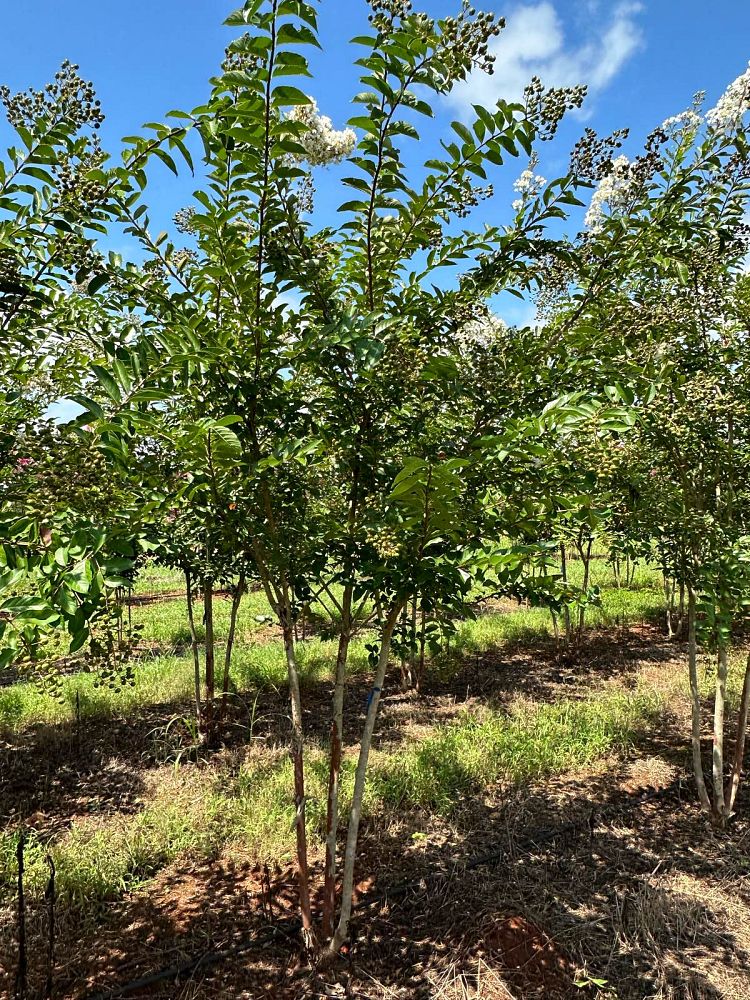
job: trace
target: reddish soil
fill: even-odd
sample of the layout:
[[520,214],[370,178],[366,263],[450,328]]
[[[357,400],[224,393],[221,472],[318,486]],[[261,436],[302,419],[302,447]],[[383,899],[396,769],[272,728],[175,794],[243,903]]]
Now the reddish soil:
[[[73,910],[59,911],[55,997],[89,1000],[165,969],[184,970],[131,990],[125,996],[256,1000],[348,997],[363,1000],[521,1000],[597,996],[595,988],[577,988],[573,980],[605,979],[623,1000],[743,1000],[750,997],[750,794],[745,789],[734,821],[726,832],[713,831],[698,812],[688,772],[685,722],[666,713],[659,730],[644,738],[627,758],[610,758],[576,773],[514,789],[497,786],[461,804],[448,819],[414,811],[363,824],[360,885],[350,947],[332,967],[313,969],[299,948],[294,871],[290,868],[267,870],[235,849],[207,862],[181,857],[139,890],[103,907],[83,924]],[[86,723],[82,733],[74,727],[39,727],[0,748],[0,823],[10,829],[23,820],[45,835],[59,835],[77,815],[136,813],[164,765],[150,755],[147,734],[171,717],[180,706],[155,706],[138,718]],[[552,642],[469,658],[451,678],[433,680],[423,698],[397,693],[395,672],[384,705],[379,747],[397,746],[409,731],[483,703],[502,705],[520,695],[541,700],[584,696],[597,686],[631,686],[640,670],[663,678],[682,654],[652,627],[592,634],[578,661],[560,655]],[[283,693],[262,692],[255,735],[272,744],[285,742],[289,732]],[[38,992],[45,972],[45,912],[42,900],[29,905],[30,987]],[[11,996],[16,957],[14,914],[0,909],[0,996]],[[307,730],[323,737],[330,688],[325,684],[306,691]],[[195,766],[205,767],[241,750],[248,738],[237,717],[223,748],[207,752]],[[348,700],[347,728],[350,741],[362,722],[368,683],[355,678]]]

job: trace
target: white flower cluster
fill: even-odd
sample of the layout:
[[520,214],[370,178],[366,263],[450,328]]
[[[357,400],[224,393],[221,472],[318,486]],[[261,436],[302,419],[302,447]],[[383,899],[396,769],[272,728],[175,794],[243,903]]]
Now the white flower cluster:
[[606,217],[605,208],[608,207],[612,211],[624,210],[631,195],[634,181],[629,160],[626,156],[620,155],[613,161],[612,170],[609,174],[602,178],[592,197],[585,219],[585,226],[592,231],[596,231],[601,228]]
[[456,334],[456,342],[458,346],[465,349],[475,346],[486,348],[501,339],[507,331],[507,324],[498,316],[488,311],[484,316],[476,317],[466,321],[458,330]]
[[719,130],[727,130],[737,127],[745,114],[750,108],[750,62],[746,71],[731,83],[714,108],[706,113],[706,122],[713,128]]
[[311,98],[309,104],[296,106],[288,114],[287,119],[305,124],[308,129],[298,138],[306,153],[297,157],[299,161],[306,161],[311,167],[339,162],[350,155],[356,144],[356,133],[350,128],[338,131],[334,129],[330,117],[319,114],[317,103]]
[[661,124],[661,129],[666,132],[679,131],[683,130],[692,132],[698,129],[701,123],[701,117],[699,113],[691,108],[679,114],[668,118]]
[[546,183],[546,179],[540,175],[534,174],[533,170],[529,167],[523,171],[519,177],[514,183],[513,187],[516,192],[520,193],[522,197],[513,201],[512,206],[515,211],[520,211],[523,207],[526,200],[536,196]]

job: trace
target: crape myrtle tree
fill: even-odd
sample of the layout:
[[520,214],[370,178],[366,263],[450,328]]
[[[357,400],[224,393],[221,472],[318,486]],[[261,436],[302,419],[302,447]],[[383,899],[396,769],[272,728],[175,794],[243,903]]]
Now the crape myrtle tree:
[[[724,734],[728,656],[733,628],[745,619],[748,602],[748,515],[746,486],[748,464],[748,319],[743,297],[749,240],[750,168],[746,127],[750,108],[750,69],[730,86],[714,108],[703,114],[699,98],[692,108],[666,121],[649,136],[644,154],[632,162],[618,156],[593,196],[577,260],[578,272],[558,268],[555,276],[563,303],[557,319],[572,350],[596,359],[590,378],[620,379],[632,395],[638,415],[636,446],[639,458],[632,469],[629,516],[621,522],[639,544],[649,539],[666,574],[687,592],[693,764],[701,805],[722,825],[732,813],[743,765],[749,679],[745,678],[731,773],[727,774]],[[704,777],[701,709],[697,657],[700,642],[716,654],[710,794]]]
[[[565,111],[582,103],[584,88],[546,90],[534,80],[519,103],[475,108],[471,124],[454,123],[439,152],[417,169],[407,170],[421,120],[432,115],[432,104],[474,69],[492,71],[488,43],[503,24],[464,5],[457,16],[434,20],[402,0],[372,1],[371,34],[359,37],[362,91],[353,98],[362,111],[339,133],[307,97],[305,45],[318,45],[315,7],[298,0],[252,0],[226,21],[244,32],[232,42],[205,105],[151,126],[150,138],[132,138],[122,166],[92,174],[112,191],[111,212],[149,253],[146,266],[110,264],[109,305],[141,316],[140,334],[129,350],[118,344],[95,374],[109,401],[97,424],[103,448],[126,465],[142,436],[170,443],[184,459],[187,480],[208,490],[217,513],[227,501],[283,635],[290,690],[299,889],[304,939],[311,946],[322,937],[336,954],[349,934],[357,843],[368,760],[393,637],[402,610],[414,597],[444,611],[464,603],[484,531],[501,538],[503,507],[480,480],[487,451],[512,472],[514,447],[530,466],[541,461],[544,445],[568,419],[580,420],[573,400],[541,419],[484,425],[460,372],[461,330],[487,316],[486,299],[507,287],[521,294],[536,283],[543,261],[557,250],[544,229],[575,203],[577,187],[589,184],[616,138],[604,143],[589,133],[576,149],[570,174],[548,184],[533,175],[534,142],[551,138]],[[294,625],[315,593],[325,593],[337,613],[338,644],[332,710],[323,911],[320,929],[313,925],[307,845],[302,701]],[[369,644],[373,677],[355,773],[341,877],[341,908],[336,921],[343,712],[350,641],[363,617],[375,623],[377,640]],[[193,164],[196,143],[202,154],[201,180],[192,204],[177,214],[177,234],[152,234],[147,204],[145,156],[176,171]],[[487,171],[520,154],[530,157],[511,224],[464,229],[460,220],[489,193]],[[312,225],[313,167],[344,159],[347,194],[338,217],[321,229]],[[453,279],[447,291],[434,284],[442,270]],[[91,407],[82,420],[97,419]]]
[[91,85],[79,76],[78,67],[66,62],[45,89],[14,94],[6,87],[0,88],[0,99],[14,140],[0,163],[0,511],[0,665],[39,662],[47,637],[68,633],[70,651],[77,651],[88,641],[90,621],[116,606],[116,591],[128,583],[123,573],[130,569],[134,540],[127,521],[134,511],[105,466],[95,440],[85,430],[59,427],[45,415],[50,405],[74,388],[100,339],[123,336],[124,317],[102,314],[92,296],[101,285],[104,259],[94,246],[108,192],[91,174],[104,161],[97,135],[103,116]]
[[[181,407],[165,411],[159,440],[151,438],[135,443],[135,450],[146,450],[159,467],[160,483],[153,495],[159,499],[151,515],[148,531],[150,554],[161,563],[180,570],[184,574],[187,616],[194,667],[196,718],[199,732],[204,740],[212,740],[218,735],[217,728],[226,717],[230,692],[230,672],[241,602],[254,575],[243,519],[239,511],[233,477],[234,461],[240,454],[235,438],[222,436],[223,425],[214,426],[208,419],[196,416],[195,400],[180,399]],[[214,592],[216,585],[231,594],[231,606],[222,667],[217,665],[214,635]],[[201,667],[199,631],[195,610],[195,599],[199,595],[203,609],[202,622],[205,635],[204,663]]]

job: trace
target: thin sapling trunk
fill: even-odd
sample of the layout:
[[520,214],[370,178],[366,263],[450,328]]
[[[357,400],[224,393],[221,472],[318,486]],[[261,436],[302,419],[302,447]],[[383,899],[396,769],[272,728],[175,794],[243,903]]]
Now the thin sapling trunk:
[[336,897],[337,848],[341,762],[343,741],[343,716],[348,652],[351,638],[353,586],[347,583],[344,588],[341,609],[341,628],[337,653],[330,738],[329,775],[326,823],[326,851],[323,902],[323,936],[329,940],[333,934]]
[[712,761],[712,768],[714,799],[714,813],[716,821],[723,825],[726,820],[727,813],[724,795],[724,730],[726,695],[726,685],[728,670],[728,652],[726,646],[722,645],[719,649],[717,659],[717,673],[715,690],[714,713],[714,727]]
[[204,731],[207,737],[212,736],[214,727],[215,677],[215,656],[214,633],[213,600],[213,579],[208,575],[204,582],[203,594],[204,599],[205,649],[205,686],[204,709]]
[[190,570],[186,568],[185,571],[187,610],[191,641],[191,647],[194,669],[194,692],[196,708],[196,716],[199,730],[202,726],[201,680],[199,646],[195,623],[192,590],[192,578]]
[[388,663],[393,632],[401,610],[400,606],[394,606],[386,617],[381,635],[379,656],[369,700],[367,713],[361,741],[348,827],[343,871],[341,909],[338,925],[329,947],[332,952],[337,953],[347,938],[353,903],[354,874],[358,836],[370,749],[384,680]]
[[[565,630],[566,645],[570,645],[572,637],[572,626],[570,609],[566,595],[563,607],[563,615]],[[561,570],[561,577],[563,585],[567,588],[568,579],[567,568],[567,555],[565,543],[561,541],[560,546]]]
[[726,798],[727,815],[732,815],[740,783],[743,765],[748,719],[748,715],[750,708],[750,653],[747,658],[738,719],[738,724],[733,767],[730,786]]
[[236,632],[237,621],[243,595],[245,591],[245,574],[241,572],[233,597],[225,654],[222,687],[222,696],[221,715],[222,721],[226,717],[229,687],[231,662]]
[[296,661],[293,624],[288,593],[285,588],[284,601],[280,616],[281,620],[289,686],[292,722],[292,755],[294,778],[295,808],[295,825],[298,867],[298,878],[303,939],[306,948],[311,951],[316,944],[311,912],[309,871],[306,829],[306,809],[304,767],[304,744],[303,721],[299,676]]
[[711,804],[706,787],[703,766],[701,746],[701,710],[697,663],[696,612],[695,594],[691,586],[688,593],[688,658],[692,716],[692,728],[691,733],[693,768],[700,801],[703,808],[710,814]]

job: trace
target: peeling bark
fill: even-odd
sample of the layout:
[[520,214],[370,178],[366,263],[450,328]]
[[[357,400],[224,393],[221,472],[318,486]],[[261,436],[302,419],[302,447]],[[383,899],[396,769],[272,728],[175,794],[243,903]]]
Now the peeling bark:
[[738,719],[738,724],[733,767],[730,787],[727,793],[727,815],[732,815],[741,779],[747,731],[748,715],[750,708],[750,653],[747,659],[740,705]]
[[354,871],[359,828],[368,762],[381,694],[389,657],[392,635],[401,610],[400,605],[391,609],[384,622],[381,638],[380,652],[370,697],[365,724],[361,741],[347,835],[342,884],[342,894],[340,918],[334,935],[329,946],[331,951],[337,954],[347,937],[353,902]]
[[694,590],[690,586],[688,596],[688,616],[689,650],[688,656],[692,715],[692,730],[691,735],[693,768],[699,797],[702,807],[710,814],[711,804],[706,787],[703,766],[701,747],[701,710],[697,668],[696,611]]

